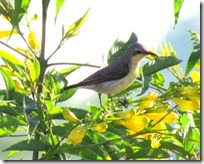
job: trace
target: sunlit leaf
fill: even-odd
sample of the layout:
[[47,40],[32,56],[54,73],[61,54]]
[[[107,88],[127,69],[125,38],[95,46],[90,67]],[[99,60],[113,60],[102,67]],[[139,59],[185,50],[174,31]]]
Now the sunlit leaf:
[[30,3],[30,0],[15,0],[14,3],[14,8],[12,12],[11,21],[12,26],[13,24],[13,29],[15,29],[18,25],[25,13],[26,13]]
[[82,66],[76,66],[78,65],[74,66],[64,69],[60,71],[59,71],[62,75],[66,77],[67,76],[71,73],[80,68]]
[[55,21],[56,21],[58,14],[64,2],[64,0],[56,0],[56,5],[55,9],[56,7],[55,12]]
[[15,90],[15,87],[14,82],[10,75],[0,67],[0,72],[2,75],[4,79],[5,85],[6,83],[7,93],[7,98],[11,98],[11,97],[13,94]]
[[67,100],[73,96],[77,90],[77,88],[72,88],[67,90],[66,90],[62,92],[62,94],[58,100],[58,102],[66,101]]
[[157,73],[153,74],[153,83],[160,87],[164,87],[163,86],[165,82],[165,79],[161,73],[159,72],[155,72]]
[[7,159],[8,159],[14,155],[20,152],[19,150],[12,150],[14,151],[10,151],[7,157]]
[[174,0],[174,29],[176,27],[179,17],[179,15],[182,5],[184,1],[185,0]]
[[79,30],[84,23],[88,15],[88,13],[90,9],[90,7],[81,18],[80,18],[72,24],[70,25],[65,35],[65,38],[69,38],[75,36],[77,31],[78,30]]
[[31,79],[33,82],[37,80],[40,74],[40,65],[38,60],[36,59],[33,60],[35,61],[28,60],[28,66],[30,74]]
[[5,51],[0,49],[0,57],[3,59],[7,60],[15,65],[17,65],[24,66],[23,62],[22,62],[17,58],[13,55]]
[[9,30],[1,30],[0,33],[0,38],[2,38],[10,36],[12,34],[17,34],[17,31],[13,31],[13,32]]

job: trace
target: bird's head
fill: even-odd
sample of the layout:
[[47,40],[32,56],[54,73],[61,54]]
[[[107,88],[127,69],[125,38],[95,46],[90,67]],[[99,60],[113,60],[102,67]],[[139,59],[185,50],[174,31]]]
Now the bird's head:
[[134,57],[135,56],[139,56],[144,57],[148,55],[151,55],[155,57],[158,57],[158,55],[152,52],[147,50],[142,44],[138,43],[134,43],[130,45],[129,45],[126,51],[126,55]]
[[148,55],[155,56],[153,57],[158,57],[158,55],[156,55],[156,54],[152,52],[147,50],[142,44],[138,43],[134,43],[130,45],[129,45],[125,53],[125,56],[124,57],[128,59],[128,60],[132,62],[129,62],[133,64],[133,65],[137,65],[140,61],[142,59]]

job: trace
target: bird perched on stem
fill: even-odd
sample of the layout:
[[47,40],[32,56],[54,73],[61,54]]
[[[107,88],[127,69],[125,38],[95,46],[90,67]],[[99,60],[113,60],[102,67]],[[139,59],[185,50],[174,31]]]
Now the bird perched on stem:
[[95,90],[97,92],[98,92],[99,96],[102,94],[106,94],[110,97],[118,93],[119,93],[127,88],[133,83],[137,76],[139,72],[139,68],[140,62],[144,57],[148,55],[157,56],[155,53],[149,51],[145,48],[144,48],[142,44],[138,43],[134,43],[129,45],[124,53],[107,66],[97,71],[80,82],[66,87],[63,89],[65,90],[78,87],[83,88]]

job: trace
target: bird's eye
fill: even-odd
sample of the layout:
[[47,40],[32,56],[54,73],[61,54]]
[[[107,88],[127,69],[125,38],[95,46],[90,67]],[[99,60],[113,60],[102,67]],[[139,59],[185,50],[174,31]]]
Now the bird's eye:
[[137,54],[141,54],[143,52],[140,50],[135,50],[134,52],[135,56]]

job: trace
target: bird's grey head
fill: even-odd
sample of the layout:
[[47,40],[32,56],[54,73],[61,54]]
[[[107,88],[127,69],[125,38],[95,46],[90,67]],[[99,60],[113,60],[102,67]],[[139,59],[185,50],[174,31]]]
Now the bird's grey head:
[[157,56],[156,57],[158,56],[154,53],[147,50],[142,44],[138,43],[134,43],[130,45],[129,45],[125,53],[125,55],[129,56],[130,57],[138,55],[144,55],[144,57],[147,55]]

